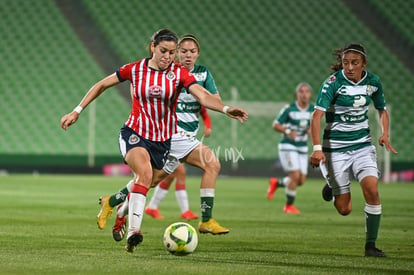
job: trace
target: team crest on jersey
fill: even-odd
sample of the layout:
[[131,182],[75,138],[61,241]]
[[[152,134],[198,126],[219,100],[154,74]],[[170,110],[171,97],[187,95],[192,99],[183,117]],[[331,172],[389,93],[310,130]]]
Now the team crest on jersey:
[[133,145],[138,143],[140,140],[140,138],[136,135],[134,134],[130,136],[129,139],[129,144]]
[[152,85],[154,86],[150,86],[148,90],[149,90],[149,95],[152,97],[161,97],[162,91],[162,87],[157,85]]
[[370,85],[367,85],[366,92],[367,95],[370,96],[376,91],[376,88]]
[[175,79],[175,75],[173,71],[169,71],[171,72],[168,72],[167,77],[167,79],[171,81],[171,80]]
[[333,83],[336,79],[337,78],[333,75],[331,76],[330,77],[327,82],[329,84]]

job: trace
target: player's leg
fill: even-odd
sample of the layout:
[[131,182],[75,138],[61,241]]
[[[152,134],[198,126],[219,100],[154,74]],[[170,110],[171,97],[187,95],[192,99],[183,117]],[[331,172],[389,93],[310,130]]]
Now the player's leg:
[[332,189],[332,193],[334,197],[334,205],[338,212],[342,215],[348,215],[352,210],[352,203],[350,189],[350,172],[352,164],[352,157],[346,153],[339,152],[335,153],[325,153],[326,159],[325,165],[328,173],[327,179]]
[[158,208],[163,199],[165,198],[168,193],[168,191],[175,177],[175,173],[172,174],[167,176],[155,187],[153,195],[148,205],[145,209],[145,212],[152,217],[156,219],[163,219],[164,217],[159,213],[159,209]]
[[132,253],[135,249],[135,247],[143,240],[140,230],[146,202],[146,196],[151,184],[153,171],[150,156],[146,148],[142,147],[136,147],[131,149],[130,149],[126,155],[125,159],[131,169],[137,177],[134,181],[133,187],[132,187],[129,200],[129,211],[128,216],[129,224],[127,234],[127,239],[126,252]]
[[126,198],[132,187],[134,180],[130,180],[125,187],[120,190],[116,193],[112,195],[108,196],[104,196],[100,197],[99,202],[101,206],[100,212],[99,212],[97,216],[97,220],[98,228],[100,229],[104,229],[105,225],[106,225],[107,217],[111,216],[114,207],[125,201]]
[[198,228],[201,233],[221,234],[225,234],[229,232],[229,229],[220,226],[212,217],[214,202],[216,181],[221,167],[219,161],[211,150],[205,145],[201,143],[185,157],[184,161],[189,164],[202,169],[203,173],[201,182],[200,193],[202,219]]
[[186,188],[186,172],[184,164],[180,164],[177,168],[174,173],[176,175],[175,192],[176,197],[178,205],[179,205],[181,213],[181,218],[187,220],[198,219],[198,215],[194,213],[190,210],[188,198],[188,194]]
[[113,227],[112,228],[113,237],[115,241],[120,241],[123,239],[126,232],[126,225],[128,210],[128,205],[129,201],[127,196],[126,200],[118,206],[117,211],[115,223]]
[[378,189],[378,182],[379,172],[377,168],[375,148],[373,147],[368,147],[360,150],[357,155],[354,163],[354,167],[357,175],[357,178],[360,183],[364,197],[366,202],[364,210],[366,219],[366,232],[365,255],[368,256],[385,257],[385,253],[378,249],[375,244],[378,237],[378,233],[380,225],[382,210]]
[[296,192],[297,186],[298,186],[301,179],[301,175],[300,170],[293,170],[295,171],[291,171],[288,173],[289,177],[289,181],[285,189],[286,199],[286,203],[283,209],[284,212],[290,214],[300,214],[300,211],[294,206],[294,202],[296,197]]

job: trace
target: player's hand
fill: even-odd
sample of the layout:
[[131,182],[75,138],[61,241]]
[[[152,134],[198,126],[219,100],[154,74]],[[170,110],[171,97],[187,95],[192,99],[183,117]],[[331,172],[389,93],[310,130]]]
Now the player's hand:
[[320,162],[325,163],[326,159],[325,155],[324,154],[321,150],[317,150],[312,153],[310,157],[310,163],[312,167],[319,167]]
[[211,135],[212,129],[210,128],[204,128],[203,136],[205,137],[209,137]]
[[68,127],[75,123],[78,119],[79,118],[79,114],[77,112],[73,111],[71,113],[64,115],[61,119],[61,123],[60,121],[61,128],[65,130],[66,131]]
[[239,120],[240,123],[242,123],[248,119],[248,115],[247,112],[240,108],[234,107],[229,107],[229,108],[226,113],[226,115],[232,118]]
[[381,135],[379,139],[379,145],[381,146],[385,146],[385,149],[388,151],[390,151],[395,154],[398,154],[398,152],[394,149],[389,140],[389,139],[388,135]]

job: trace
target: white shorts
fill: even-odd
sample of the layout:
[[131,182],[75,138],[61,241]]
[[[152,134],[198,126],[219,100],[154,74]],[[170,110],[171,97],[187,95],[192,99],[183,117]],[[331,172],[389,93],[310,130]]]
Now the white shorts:
[[326,159],[326,166],[328,174],[327,179],[332,189],[333,195],[337,195],[350,193],[350,189],[351,177],[355,178],[360,183],[366,176],[373,176],[379,178],[380,173],[377,167],[376,152],[376,148],[372,145],[360,149],[344,152],[339,152],[325,153]]
[[198,146],[201,142],[196,137],[191,135],[184,132],[180,132],[173,135],[171,139],[171,146],[169,154],[166,162],[163,169],[166,173],[170,174],[174,172],[178,166],[181,160],[185,157]]
[[301,174],[306,175],[307,175],[308,165],[308,155],[306,154],[300,153],[296,151],[283,151],[279,150],[279,157],[282,167],[286,173],[294,171],[300,170]]

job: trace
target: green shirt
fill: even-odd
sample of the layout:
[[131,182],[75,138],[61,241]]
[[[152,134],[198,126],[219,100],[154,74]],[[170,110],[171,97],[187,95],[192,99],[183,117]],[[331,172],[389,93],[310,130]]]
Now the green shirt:
[[371,145],[371,140],[370,131],[368,123],[368,111],[371,100],[377,110],[385,110],[386,106],[382,86],[379,77],[369,72],[365,71],[362,79],[357,83],[347,79],[342,70],[335,73],[323,82],[318,95],[315,108],[325,112],[326,122],[323,138],[323,151],[329,152],[354,150]]
[[[201,106],[191,94],[184,89],[183,89],[180,94],[178,99],[176,108],[177,118],[177,131],[184,131],[194,136],[196,135],[199,128],[199,115],[201,108]],[[212,94],[218,94],[219,92],[215,84],[213,77],[207,67],[200,65],[196,64],[191,72],[195,77],[198,83],[206,89]]]

